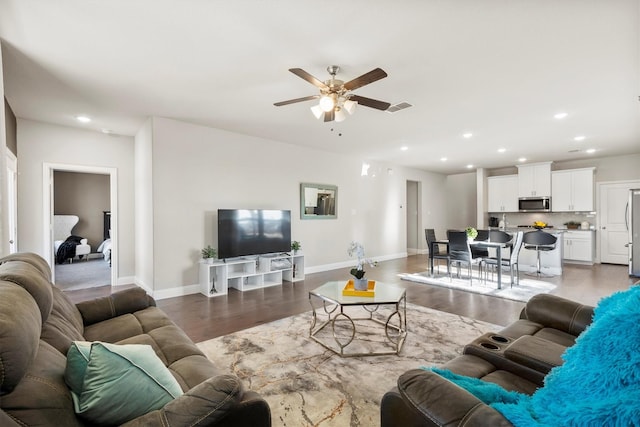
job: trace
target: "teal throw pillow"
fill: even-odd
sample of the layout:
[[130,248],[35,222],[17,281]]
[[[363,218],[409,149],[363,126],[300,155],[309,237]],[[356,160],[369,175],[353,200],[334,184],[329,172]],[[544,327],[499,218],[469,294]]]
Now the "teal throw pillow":
[[65,379],[71,390],[76,414],[95,424],[119,425],[154,410],[161,409],[164,405],[183,393],[176,380],[155,353],[151,346],[134,344],[120,345],[98,342],[88,343],[75,341],[68,352]]

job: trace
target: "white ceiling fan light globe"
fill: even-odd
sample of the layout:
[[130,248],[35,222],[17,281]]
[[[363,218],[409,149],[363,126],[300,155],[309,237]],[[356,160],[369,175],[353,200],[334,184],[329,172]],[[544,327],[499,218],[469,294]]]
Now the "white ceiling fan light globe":
[[328,112],[332,110],[335,106],[335,101],[332,96],[325,95],[320,98],[319,105],[321,109],[325,112]]
[[341,108],[336,108],[335,112],[334,119],[336,122],[341,122],[345,120],[346,119],[346,115],[345,114]]
[[320,119],[320,118],[323,114],[324,113],[320,105],[316,105],[311,107],[310,108],[316,119]]
[[347,100],[346,100],[343,105],[345,110],[350,114],[353,114],[357,105],[358,105],[357,101]]

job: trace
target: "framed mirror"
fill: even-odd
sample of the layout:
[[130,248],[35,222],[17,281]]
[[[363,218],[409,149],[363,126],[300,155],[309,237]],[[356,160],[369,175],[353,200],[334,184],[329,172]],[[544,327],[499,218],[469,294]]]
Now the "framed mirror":
[[301,219],[337,219],[337,186],[323,184],[301,183],[300,188],[300,213]]

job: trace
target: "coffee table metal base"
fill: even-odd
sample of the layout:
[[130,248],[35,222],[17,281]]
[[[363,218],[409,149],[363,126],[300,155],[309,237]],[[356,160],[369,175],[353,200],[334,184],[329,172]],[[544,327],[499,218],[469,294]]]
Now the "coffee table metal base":
[[[403,295],[400,301],[392,303],[368,305],[360,305],[369,314],[365,317],[353,317],[345,312],[345,305],[327,301],[323,298],[310,293],[309,298],[312,309],[312,317],[310,329],[310,338],[329,350],[343,357],[375,356],[399,354],[407,337],[406,314],[406,295]],[[359,352],[349,352],[348,346],[359,340],[357,322],[373,322],[384,327],[387,345],[391,347],[390,350]],[[347,327],[351,332],[350,336],[341,337],[336,334],[336,325],[340,322],[347,322]],[[327,327],[332,327],[332,336],[337,346],[333,346],[326,342],[326,337],[316,336]],[[390,314],[383,320],[373,317],[382,305],[392,306]],[[320,322],[318,318],[318,310],[327,315],[327,320]],[[322,301],[322,307],[314,307],[312,296]]]

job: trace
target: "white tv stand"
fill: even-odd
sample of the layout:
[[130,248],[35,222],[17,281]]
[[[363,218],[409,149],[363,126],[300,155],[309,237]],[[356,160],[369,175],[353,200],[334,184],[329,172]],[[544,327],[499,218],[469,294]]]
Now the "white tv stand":
[[304,256],[298,254],[294,255],[282,254],[268,254],[251,257],[230,259],[225,261],[218,261],[210,265],[201,260],[199,266],[200,291],[204,296],[211,297],[226,295],[229,287],[245,291],[272,286],[281,285],[284,281],[295,282],[304,280]]

